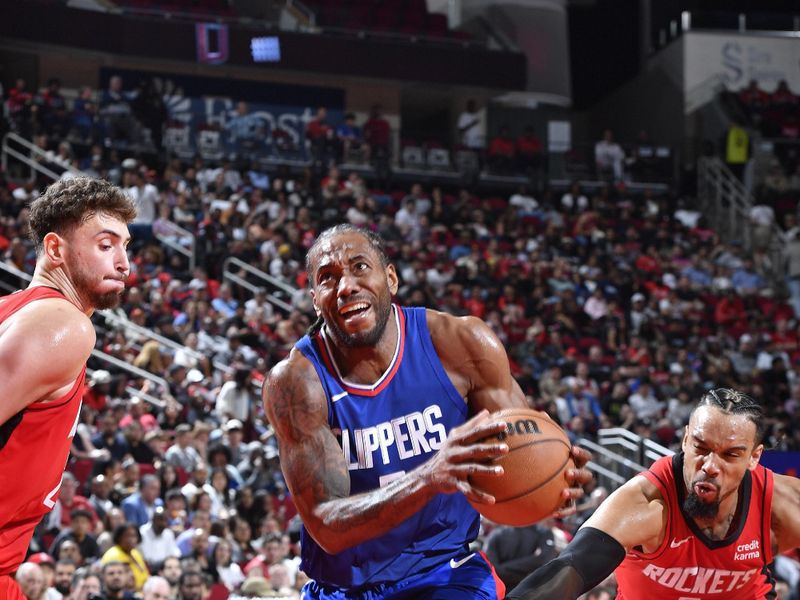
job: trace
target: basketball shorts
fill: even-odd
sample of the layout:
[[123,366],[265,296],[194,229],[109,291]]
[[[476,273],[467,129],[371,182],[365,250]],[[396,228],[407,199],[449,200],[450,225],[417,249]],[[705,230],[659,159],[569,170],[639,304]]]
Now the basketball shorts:
[[467,555],[459,559],[453,559],[427,572],[412,576],[401,582],[382,584],[358,590],[343,590],[319,585],[313,581],[308,582],[302,589],[301,600],[448,600],[454,599],[501,600],[505,597],[505,586],[497,576],[492,566],[482,552]]
[[0,599],[7,600],[27,600],[13,577],[6,575],[0,575]]

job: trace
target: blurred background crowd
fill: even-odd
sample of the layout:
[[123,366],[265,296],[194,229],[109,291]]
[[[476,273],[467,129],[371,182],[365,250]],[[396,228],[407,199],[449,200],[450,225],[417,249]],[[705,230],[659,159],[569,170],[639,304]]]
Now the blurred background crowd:
[[[267,132],[244,100],[224,126],[205,127],[196,147],[181,147],[185,125],[172,120],[162,97],[150,81],[132,82],[112,74],[106,90],[85,86],[64,92],[54,72],[35,90],[21,78],[5,88],[2,130],[30,139],[39,150],[30,154],[45,168],[67,178],[78,171],[110,180],[129,191],[138,206],[131,247],[132,272],[121,307],[95,317],[98,357],[90,361],[81,416],[58,503],[38,529],[27,561],[17,576],[29,600],[58,599],[297,597],[306,578],[299,568],[300,522],[280,471],[278,452],[260,400],[260,387],[267,371],[287,354],[312,321],[304,254],[323,229],[345,221],[381,234],[401,278],[396,302],[485,319],[507,349],[512,371],[533,407],[550,413],[575,440],[595,440],[599,429],[621,427],[675,451],[693,404],[708,387],[735,387],[767,407],[767,447],[782,451],[800,451],[800,245],[797,198],[800,193],[800,161],[794,146],[777,144],[762,165],[750,162],[752,134],[797,139],[799,98],[784,81],[768,94],[756,81],[718,96],[732,114],[724,137],[709,141],[702,154],[719,157],[755,196],[744,221],[748,240],[724,239],[699,208],[691,175],[680,185],[636,186],[637,181],[664,181],[671,169],[647,134],[620,145],[609,128],[587,145],[581,177],[553,183],[546,176],[548,150],[531,126],[512,134],[502,125],[489,136],[478,104],[467,100],[448,143],[400,138],[376,103],[364,118],[348,112],[331,119],[324,105],[305,121],[301,140],[276,127]],[[508,586],[555,555],[608,491],[597,486],[574,517],[515,530],[486,523],[480,541]],[[0,175],[0,252],[7,267],[0,274],[6,292],[24,286],[35,264],[35,251],[27,236],[28,205],[50,181],[40,173],[24,180],[6,163]],[[783,594],[798,594],[799,562],[782,557]],[[430,169],[458,162],[458,179],[408,175],[416,165]],[[592,592],[591,599],[613,598],[613,583]],[[273,161],[261,160],[265,136],[269,136]],[[269,289],[251,267],[281,284]]]

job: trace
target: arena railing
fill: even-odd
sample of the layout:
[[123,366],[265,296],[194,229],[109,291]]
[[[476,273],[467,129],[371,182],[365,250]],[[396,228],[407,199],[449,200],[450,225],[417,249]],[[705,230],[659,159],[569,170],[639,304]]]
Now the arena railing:
[[[245,276],[243,272],[267,284],[270,289],[277,289],[288,295],[290,301],[299,290],[250,264],[233,257],[228,257],[223,264],[223,281],[237,285],[254,294],[263,286],[256,285]],[[266,295],[267,301],[289,314],[294,306],[272,293]]]
[[632,465],[640,471],[662,457],[674,454],[673,450],[643,437],[624,428],[608,428],[598,430],[598,444],[605,449],[615,449]]
[[[753,196],[718,157],[701,157],[698,162],[698,197],[704,213],[710,222],[710,226],[719,234],[721,239],[726,242],[738,241],[742,243],[747,251],[752,249],[752,233],[749,215],[750,210],[755,203]],[[780,285],[783,278],[784,250],[787,243],[786,233],[774,222],[767,250],[772,263],[772,270],[770,278],[771,285]]]
[[[61,159],[51,151],[44,150],[18,134],[10,132],[3,137],[0,161],[4,173],[9,174],[9,156],[30,168],[30,176],[20,181],[31,182],[36,180],[36,171],[55,181],[61,178],[66,171],[77,176],[84,174]],[[48,165],[64,169],[59,174],[39,161],[46,161]]]

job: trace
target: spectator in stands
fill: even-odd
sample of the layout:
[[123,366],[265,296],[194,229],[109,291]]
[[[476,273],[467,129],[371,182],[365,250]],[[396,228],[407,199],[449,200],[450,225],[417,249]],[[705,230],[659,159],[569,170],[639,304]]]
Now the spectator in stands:
[[567,213],[581,213],[585,211],[589,208],[589,201],[585,194],[583,194],[579,182],[575,181],[571,185],[569,190],[562,195],[561,200],[561,206]]
[[750,144],[749,135],[743,124],[737,119],[732,119],[729,124],[725,140],[725,162],[733,174],[741,181],[743,181],[744,171],[750,156]]
[[178,587],[179,591],[178,600],[204,600],[207,596],[207,582],[205,577],[200,570],[184,570],[180,576]]
[[249,106],[245,101],[237,102],[235,111],[231,118],[226,121],[225,127],[228,137],[227,141],[233,148],[237,156],[242,157],[254,151],[258,144],[264,140],[264,128],[262,119],[254,114],[250,113]]
[[524,527],[511,527],[503,526],[493,529],[486,538],[484,550],[495,569],[498,577],[502,580],[507,589],[512,589],[529,574],[540,566],[545,564],[557,556],[558,550],[552,529],[543,522]]
[[125,498],[122,502],[122,507],[127,521],[133,524],[138,528],[151,521],[157,507],[163,507],[163,500],[159,497],[160,493],[160,482],[157,476],[150,474],[146,474],[141,478],[140,490]]
[[193,471],[201,462],[201,458],[197,452],[190,444],[192,432],[192,426],[184,423],[179,425],[175,430],[175,443],[167,449],[165,460],[174,466],[182,469],[188,473]]
[[524,129],[523,133],[518,137],[515,144],[516,148],[516,166],[522,172],[531,175],[538,174],[543,166],[543,155],[544,149],[542,141],[535,134],[533,126],[528,125]]
[[99,107],[99,112],[104,121],[106,141],[106,147],[120,142],[127,144],[133,143],[135,136],[134,125],[130,100],[130,94],[123,90],[123,81],[120,75],[112,75],[109,80],[109,87],[101,93]]
[[255,404],[256,399],[251,388],[251,370],[243,365],[237,365],[230,371],[216,398],[215,409],[217,416],[222,422],[226,422],[230,419],[235,419],[242,423],[249,422],[251,406]]
[[539,211],[539,203],[531,194],[527,186],[524,185],[519,187],[516,193],[509,198],[509,205],[515,208],[519,217],[536,216]]
[[226,539],[221,539],[214,546],[209,564],[209,570],[214,578],[219,580],[229,591],[233,591],[239,588],[241,584],[245,581],[245,577],[239,565],[233,561],[232,546],[230,542]]
[[791,225],[795,222],[793,217],[786,220],[789,227],[786,233],[787,241],[783,250],[784,262],[784,272],[785,280],[790,296],[789,300],[796,318],[800,319],[800,227]]
[[751,118],[753,118],[755,124],[759,125],[763,112],[767,108],[769,101],[769,95],[760,88],[757,79],[751,79],[747,87],[743,88],[738,94],[738,99],[742,106]]
[[[97,134],[97,124],[98,108],[92,88],[88,86],[83,86],[80,90],[78,98],[74,102],[71,115],[71,120],[72,132],[81,142],[95,142]],[[102,156],[100,155],[97,162],[100,163]],[[93,161],[92,167],[96,166]]]
[[336,143],[335,132],[331,126],[327,123],[327,110],[323,107],[319,107],[316,114],[315,118],[308,122],[306,126],[305,135],[310,145],[310,150],[313,163],[316,169],[320,171],[329,167],[331,162],[336,157]]
[[135,203],[137,210],[137,215],[130,227],[131,234],[140,245],[152,237],[152,225],[156,218],[159,201],[158,189],[152,184],[146,182],[143,171],[144,167],[133,169],[130,174],[130,186],[126,190]]
[[16,81],[15,86],[8,91],[7,110],[12,129],[17,133],[24,137],[29,138],[33,132],[32,116],[33,112],[33,95],[26,89],[27,85],[25,79],[19,78]]
[[135,596],[133,592],[126,590],[128,575],[128,568],[125,562],[115,560],[103,563],[102,572],[102,589],[104,600],[135,600]]
[[485,114],[483,110],[478,110],[476,101],[472,99],[467,100],[465,110],[459,115],[457,126],[460,141],[463,146],[471,150],[480,151],[485,147]]
[[[355,115],[352,113],[347,113],[344,118],[344,122],[336,128],[336,135],[338,147],[337,157],[340,162],[347,162],[364,148],[364,139],[362,133],[361,128],[356,125]],[[369,156],[362,156],[363,160],[368,160]]]
[[156,151],[160,152],[163,148],[162,140],[163,136],[163,129],[169,115],[162,96],[157,88],[153,78],[144,78],[139,82],[131,103],[132,114],[143,126],[149,130],[151,139]]
[[743,261],[742,266],[734,271],[731,277],[731,282],[737,293],[743,296],[751,295],[763,290],[766,284],[762,276],[755,271],[753,257],[746,257]]
[[66,137],[69,127],[69,123],[65,98],[61,93],[61,81],[56,77],[48,79],[46,89],[34,99],[37,105],[37,118],[44,133],[50,137],[54,137],[58,139]]
[[507,126],[503,125],[500,129],[499,134],[491,139],[487,151],[487,162],[490,168],[496,172],[505,174],[509,173],[513,170],[515,155],[515,145]]
[[71,591],[73,578],[77,569],[77,565],[71,560],[65,559],[58,561],[55,565],[55,569],[52,587],[64,598],[69,598]]
[[105,552],[100,560],[101,564],[106,566],[119,563],[130,568],[133,573],[136,591],[140,591],[149,576],[147,565],[141,553],[136,546],[141,543],[141,537],[138,528],[133,523],[124,523],[114,528],[112,539],[114,545]]
[[92,507],[87,498],[77,493],[79,484],[74,475],[70,471],[65,471],[62,477],[62,483],[59,496],[52,510],[47,516],[46,522],[48,529],[60,531],[61,529],[70,527],[72,512],[78,509],[88,512],[91,516],[93,524],[97,521],[97,517],[94,513]]
[[367,152],[374,166],[379,167],[382,165],[387,165],[391,155],[390,147],[391,141],[391,129],[389,123],[382,115],[382,111],[381,106],[376,104],[371,107],[369,119],[365,123],[363,131],[364,140],[368,147]]
[[19,566],[15,574],[15,578],[23,594],[27,600],[42,600],[44,596],[46,589],[44,574],[40,566],[32,562],[25,562]]
[[93,521],[93,515],[90,511],[78,508],[71,511],[71,520],[70,527],[61,530],[53,542],[49,549],[49,554],[53,556],[58,556],[62,544],[68,540],[75,542],[78,546],[82,557],[87,560],[92,560],[98,558],[100,554],[96,539],[92,533]]
[[619,144],[614,141],[613,133],[610,129],[606,129],[601,140],[596,143],[594,151],[595,158],[595,162],[598,172],[598,176],[602,178],[612,177],[614,181],[621,181],[623,178],[623,168],[625,157],[625,153]]
[[142,555],[146,560],[151,572],[155,571],[155,566],[164,562],[168,557],[180,557],[180,552],[176,543],[174,532],[168,526],[167,513],[162,505],[155,508],[151,520],[140,527],[141,542],[138,547]]
[[142,600],[168,600],[172,597],[170,585],[168,581],[162,577],[156,576],[150,576],[144,585],[142,591]]

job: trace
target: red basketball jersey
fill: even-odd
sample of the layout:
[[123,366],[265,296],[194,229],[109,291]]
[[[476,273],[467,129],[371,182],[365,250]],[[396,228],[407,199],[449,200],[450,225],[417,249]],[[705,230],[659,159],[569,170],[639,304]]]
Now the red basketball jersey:
[[[76,429],[80,410],[85,370],[84,366],[67,394],[53,401],[32,403],[0,426],[0,576],[14,572],[24,560],[34,529],[44,515],[52,509],[58,497],[62,476]],[[65,298],[57,289],[36,286],[0,299],[0,323],[31,302],[46,298]]]
[[683,454],[657,460],[643,475],[657,486],[668,508],[668,522],[663,541],[657,551],[647,554],[631,550],[616,571],[619,590],[618,599],[637,600],[726,600],[730,599],[763,600],[775,598],[774,582],[767,566],[773,559],[770,535],[773,486],[772,472],[760,465],[753,471],[746,472],[739,494],[739,520],[731,534],[723,540],[714,540],[707,537],[691,518],[683,512],[682,506],[686,491],[682,480]]

